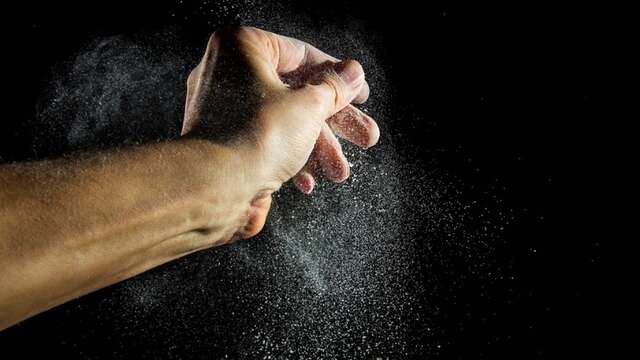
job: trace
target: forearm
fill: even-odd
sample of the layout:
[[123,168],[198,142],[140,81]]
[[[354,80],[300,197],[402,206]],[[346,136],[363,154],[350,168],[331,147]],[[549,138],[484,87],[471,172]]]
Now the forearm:
[[244,225],[251,202],[260,190],[255,184],[255,169],[244,168],[239,152],[196,139],[171,142],[125,149],[68,159],[0,166],[0,330],[22,319],[92,291],[127,278],[173,259],[227,240]]

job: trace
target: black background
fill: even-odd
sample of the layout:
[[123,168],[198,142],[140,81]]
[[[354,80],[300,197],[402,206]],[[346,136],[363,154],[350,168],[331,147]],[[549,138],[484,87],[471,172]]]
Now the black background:
[[[593,209],[598,201],[595,168],[604,161],[602,153],[596,150],[606,139],[596,126],[601,116],[602,99],[584,93],[584,83],[593,80],[599,36],[598,9],[534,5],[471,5],[446,2],[352,2],[292,3],[294,9],[327,22],[347,14],[361,19],[384,35],[378,50],[389,66],[388,74],[397,107],[417,113],[414,121],[393,124],[412,144],[424,144],[421,156],[433,156],[432,148],[447,149],[439,155],[438,164],[461,179],[483,189],[497,182],[508,185],[502,195],[508,207],[529,209],[510,230],[496,256],[507,264],[519,275],[517,283],[486,290],[492,295],[486,298],[471,288],[457,294],[458,302],[443,310],[451,320],[442,324],[448,347],[439,354],[441,358],[508,358],[605,357],[616,348],[609,347],[608,292],[602,261],[602,246],[607,240],[596,230]],[[197,6],[149,1],[112,1],[75,4],[25,3],[2,11],[7,20],[3,34],[3,113],[0,130],[0,157],[4,162],[38,158],[32,147],[32,131],[26,125],[52,65],[59,63],[97,35],[120,34],[178,26],[196,46],[202,44],[213,30],[210,18],[198,15]],[[71,358],[70,350],[48,334],[63,317],[47,312],[1,333],[2,350],[61,352]],[[67,328],[70,339],[78,328]],[[215,24],[227,19],[214,19]],[[91,341],[103,342],[96,336]]]

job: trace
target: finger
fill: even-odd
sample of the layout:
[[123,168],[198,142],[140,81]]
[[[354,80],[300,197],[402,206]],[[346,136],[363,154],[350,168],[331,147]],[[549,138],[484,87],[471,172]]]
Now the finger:
[[349,105],[338,112],[327,120],[330,127],[336,135],[362,148],[368,148],[376,144],[379,138],[380,132],[376,122],[369,116],[352,105]]
[[322,175],[322,171],[319,164],[318,153],[317,145],[316,147],[314,144],[314,148],[311,153],[307,162],[303,168],[293,177],[294,184],[300,191],[306,194],[310,194],[313,190],[316,184],[316,179]]
[[315,178],[308,169],[304,168],[298,173],[294,176],[293,181],[296,188],[303,193],[310,194],[313,190],[315,186]]
[[325,123],[320,133],[314,149],[319,167],[324,175],[330,180],[336,182],[342,182],[348,177],[350,171],[348,162],[342,151],[341,145],[327,124]]
[[188,114],[190,110],[189,106],[191,95],[193,91],[190,86],[188,80],[185,103],[185,107],[182,126],[181,132],[181,136],[187,134],[191,129],[191,124],[187,123],[188,122],[184,120],[189,118]]
[[352,103],[358,104],[362,104],[366,102],[368,100],[370,93],[370,89],[368,84],[366,80],[365,81],[361,90],[358,94],[353,100]]
[[[189,113],[194,110],[190,107],[192,95],[195,91],[196,83],[196,79],[199,75],[201,66],[199,65],[191,71],[187,79],[187,85],[185,101],[184,119],[190,119]],[[181,135],[184,135],[189,132],[194,124],[183,121]]]
[[[276,34],[259,29],[250,27],[245,29],[253,39],[262,44],[263,50],[267,55],[278,74],[284,74],[311,67],[327,62],[337,63],[341,60],[332,56],[303,41],[293,38]],[[365,85],[360,89],[360,93],[353,99],[355,103],[362,103],[366,101],[369,95],[369,87],[365,80]]]
[[353,60],[348,60],[341,62],[322,72],[317,74],[303,87],[291,92],[291,99],[307,109],[309,114],[315,115],[314,120],[325,124],[325,120],[344,108],[356,97],[364,83],[364,73],[360,64]]
[[253,201],[249,210],[247,224],[236,232],[232,238],[232,240],[238,239],[246,239],[257,235],[261,231],[265,224],[267,215],[271,206],[272,198],[271,196],[267,196]]
[[[298,71],[313,71],[313,68],[324,63],[329,62],[334,64],[340,62],[341,60],[326,53],[307,43],[300,40],[280,35],[272,34],[278,38],[279,54],[278,63],[276,68],[279,74],[285,74]],[[354,98],[353,102],[357,104],[363,103],[368,99],[370,90],[368,83],[365,80],[362,88],[359,94]],[[301,57],[300,52],[303,53]]]
[[[281,67],[279,62],[278,72],[282,74],[299,69],[312,68],[317,65],[322,64],[327,62],[336,63],[340,62],[341,60],[326,53],[307,43],[300,40],[274,34],[281,39],[290,40],[285,43],[291,44],[297,42],[299,45],[293,45],[294,49],[292,50],[294,53],[301,50],[295,50],[295,47],[303,47],[305,54],[303,57],[301,62],[296,67],[289,71],[285,71],[285,69],[291,68],[293,64],[287,62],[291,62],[292,58],[297,60],[297,57],[290,57],[286,55],[289,50],[286,44],[280,50],[281,55],[279,59],[284,59],[284,66]],[[369,96],[370,89],[366,79],[362,88],[359,94],[354,98],[353,103],[360,104],[366,102]]]

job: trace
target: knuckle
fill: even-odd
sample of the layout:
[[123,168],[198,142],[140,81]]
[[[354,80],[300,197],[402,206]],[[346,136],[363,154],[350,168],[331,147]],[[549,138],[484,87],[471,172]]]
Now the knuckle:
[[265,224],[261,223],[257,223],[259,224],[251,224],[246,227],[240,232],[242,240],[243,239],[247,239],[255,236],[261,232]]
[[222,38],[232,40],[242,40],[255,35],[259,31],[255,27],[243,26],[234,25],[232,26],[228,26],[222,29],[215,32],[212,36],[217,36],[218,38]]
[[217,46],[220,39],[220,33],[216,31],[211,34],[208,40],[208,44],[207,45],[209,48]]
[[327,100],[327,92],[322,87],[310,85],[305,85],[309,94],[309,105],[315,108],[320,108],[326,106]]
[[189,74],[187,78],[187,85],[189,86],[193,86],[193,85],[196,80],[196,69],[198,68],[194,68]]
[[255,34],[257,31],[257,29],[253,27],[247,26],[237,26],[239,27],[235,27],[235,35],[240,38],[241,38]]
[[364,75],[364,69],[359,61],[351,59],[348,60],[350,66],[354,66],[360,74]]
[[212,33],[209,38],[208,43],[208,47],[218,47],[221,42],[226,42],[230,40],[234,40],[239,39],[247,35],[248,32],[245,26],[227,26]]
[[344,94],[342,85],[342,81],[339,77],[335,71],[332,71],[326,75],[324,81],[327,86],[331,92],[332,106],[336,107],[343,102]]

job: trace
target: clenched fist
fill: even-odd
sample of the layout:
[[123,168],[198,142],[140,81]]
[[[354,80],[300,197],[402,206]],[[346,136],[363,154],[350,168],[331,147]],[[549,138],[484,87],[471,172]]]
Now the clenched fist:
[[369,91],[361,66],[355,60],[339,61],[303,42],[253,28],[242,27],[220,31],[212,35],[202,60],[189,77],[182,138],[171,141],[72,155],[57,159],[0,165],[0,309],[0,330],[47,309],[194,252],[256,235],[262,228],[271,203],[271,194],[291,178],[302,192],[311,193],[317,176],[323,175],[334,181],[342,181],[349,176],[349,168],[336,135],[366,148],[378,140],[378,128],[374,121],[349,104],[365,102]]
[[220,30],[211,36],[202,60],[188,77],[183,135],[202,138],[229,145],[242,156],[243,160],[252,171],[247,176],[253,176],[258,192],[251,204],[248,225],[234,234],[234,239],[250,237],[260,232],[271,204],[271,194],[292,177],[296,187],[305,193],[311,193],[317,177],[323,175],[332,181],[341,182],[349,176],[349,166],[336,135],[365,148],[375,145],[380,134],[375,121],[352,105],[362,103],[368,99],[369,89],[361,64],[352,60],[340,61],[302,41],[249,27]]

